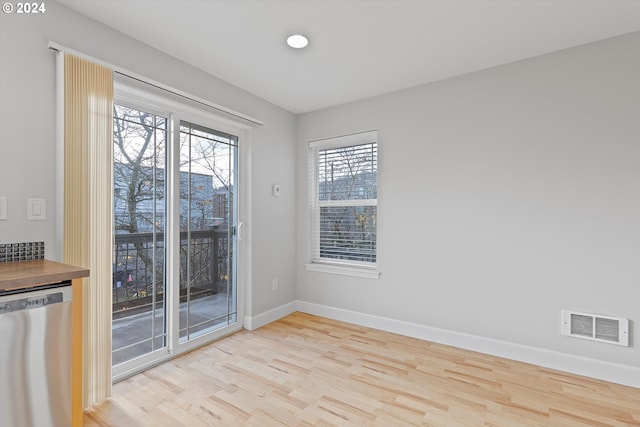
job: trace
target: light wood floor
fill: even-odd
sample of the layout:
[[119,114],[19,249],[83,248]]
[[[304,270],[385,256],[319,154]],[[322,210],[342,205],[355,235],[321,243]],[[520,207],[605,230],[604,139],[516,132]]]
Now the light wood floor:
[[538,426],[640,426],[640,390],[559,372],[305,314],[296,313],[255,331],[243,331],[114,385],[114,395],[110,400],[85,412],[85,426],[135,427],[140,426],[333,426],[488,426],[499,427]]

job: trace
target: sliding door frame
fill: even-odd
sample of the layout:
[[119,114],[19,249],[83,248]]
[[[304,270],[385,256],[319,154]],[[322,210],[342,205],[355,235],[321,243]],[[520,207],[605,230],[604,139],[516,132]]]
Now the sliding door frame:
[[[245,309],[245,303],[248,299],[251,280],[251,242],[250,229],[247,225],[251,223],[251,133],[252,127],[228,117],[213,109],[152,88],[141,87],[139,83],[116,80],[114,84],[115,103],[121,102],[127,105],[134,105],[167,118],[166,183],[166,201],[165,261],[166,265],[165,282],[166,325],[167,339],[165,348],[113,367],[112,380],[116,382],[184,353],[188,352],[242,329]],[[236,290],[236,322],[232,324],[202,335],[182,343],[179,342],[180,238],[179,222],[180,218],[180,120],[193,123],[237,137],[237,211],[234,216],[236,248],[234,255]]]

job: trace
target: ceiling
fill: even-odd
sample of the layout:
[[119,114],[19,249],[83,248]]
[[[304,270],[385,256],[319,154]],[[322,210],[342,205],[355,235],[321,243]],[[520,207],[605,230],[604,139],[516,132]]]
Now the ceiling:
[[[640,0],[302,0],[91,0],[58,0],[63,4],[75,10],[294,113],[308,112],[455,76],[635,31],[640,31]],[[293,50],[285,45],[286,36],[301,32],[310,38],[310,45],[305,50]]]

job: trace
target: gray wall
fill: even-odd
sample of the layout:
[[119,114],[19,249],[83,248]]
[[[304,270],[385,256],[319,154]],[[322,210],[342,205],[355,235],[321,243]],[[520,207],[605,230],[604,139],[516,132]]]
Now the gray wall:
[[[640,367],[640,330],[632,328],[632,347],[626,348],[566,338],[559,335],[561,308],[627,317],[637,324],[640,320],[638,279],[640,271],[640,167],[640,106],[640,32],[368,100],[296,117],[246,92],[51,1],[44,15],[0,15],[0,195],[9,197],[9,221],[0,221],[0,242],[45,240],[49,258],[58,259],[55,223],[55,58],[45,45],[52,40],[137,73],[264,120],[266,124],[253,132],[252,180],[253,192],[253,272],[251,316],[299,300]],[[306,141],[377,128],[380,136],[379,261],[382,278],[377,281],[305,271],[304,264],[308,258]],[[47,198],[48,220],[42,222],[26,221],[26,197]],[[271,197],[271,184],[282,184],[281,197]],[[279,291],[271,291],[271,279],[280,279]]]
[[[563,308],[628,318],[640,325],[640,98],[640,32],[426,85],[420,87],[300,116],[297,125],[298,226],[297,297],[302,301],[603,360],[640,368],[640,328],[632,326],[631,348],[562,337],[560,333],[560,313]],[[373,129],[379,130],[379,257],[380,281],[305,271],[309,253],[307,199],[307,141]]]
[[[39,15],[0,14],[0,196],[9,197],[8,221],[0,221],[0,243],[32,241],[45,241],[48,259],[60,260],[61,254],[53,249],[61,243],[56,241],[55,158],[55,53],[47,49],[48,42],[53,41],[150,78],[263,120],[266,124],[253,130],[252,174],[253,234],[253,258],[252,311],[249,315],[263,312],[291,301],[295,298],[294,278],[295,238],[295,155],[294,140],[295,116],[267,102],[54,2],[48,1],[46,13]],[[28,197],[46,198],[47,202],[47,221],[27,221],[26,216],[26,201]],[[278,199],[271,196],[272,183],[282,184],[282,193]],[[279,278],[279,290],[274,292],[271,288],[272,278]]]

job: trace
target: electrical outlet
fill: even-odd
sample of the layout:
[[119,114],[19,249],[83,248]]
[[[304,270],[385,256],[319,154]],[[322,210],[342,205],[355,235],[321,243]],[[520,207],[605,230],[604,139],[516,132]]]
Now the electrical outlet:
[[272,286],[273,290],[277,290],[279,285],[279,283],[278,279],[273,279],[272,284]]

